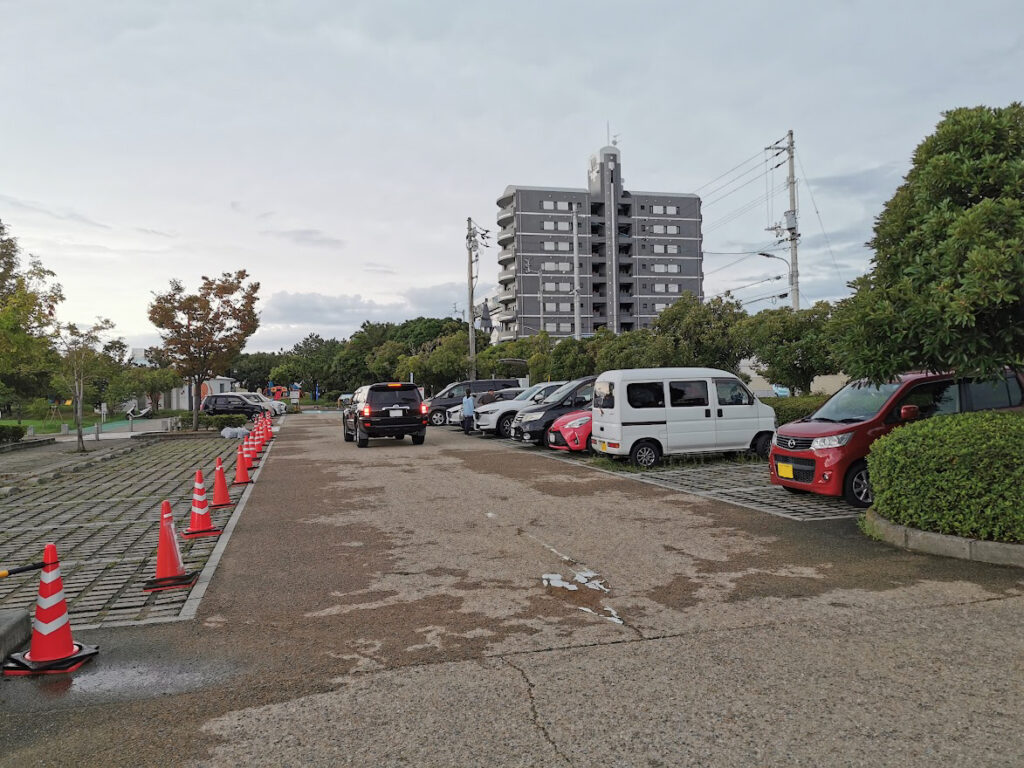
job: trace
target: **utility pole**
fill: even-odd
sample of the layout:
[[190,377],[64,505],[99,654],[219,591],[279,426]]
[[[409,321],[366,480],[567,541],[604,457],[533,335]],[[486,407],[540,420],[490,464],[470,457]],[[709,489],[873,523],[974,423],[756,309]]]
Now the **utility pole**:
[[[780,240],[787,240],[790,248],[790,279],[789,292],[794,310],[800,310],[798,255],[798,243],[799,237],[797,211],[797,193],[795,171],[795,148],[793,131],[789,130],[786,135],[784,148],[787,154],[787,184],[789,195],[789,209],[784,212],[784,221],[768,228],[768,231],[773,231]],[[779,149],[782,139],[766,149]]]
[[582,339],[581,326],[580,287],[580,263],[578,229],[578,203],[572,202],[572,209],[573,256],[574,281],[573,295],[574,305],[574,337],[577,341]]
[[476,380],[476,349],[475,326],[474,283],[475,282],[474,265],[478,261],[480,246],[487,247],[488,243],[489,231],[478,227],[471,217],[467,217],[467,233],[466,237],[467,257],[467,277],[468,299],[467,311],[468,315],[468,345],[470,369],[469,374],[470,380]]

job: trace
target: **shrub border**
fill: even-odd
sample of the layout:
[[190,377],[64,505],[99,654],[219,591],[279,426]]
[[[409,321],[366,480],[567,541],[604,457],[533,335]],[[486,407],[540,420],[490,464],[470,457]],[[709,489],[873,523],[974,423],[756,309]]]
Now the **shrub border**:
[[880,516],[872,509],[868,509],[864,519],[864,529],[867,534],[897,547],[911,551],[992,564],[1024,568],[1024,544],[978,540],[926,531],[893,523]]

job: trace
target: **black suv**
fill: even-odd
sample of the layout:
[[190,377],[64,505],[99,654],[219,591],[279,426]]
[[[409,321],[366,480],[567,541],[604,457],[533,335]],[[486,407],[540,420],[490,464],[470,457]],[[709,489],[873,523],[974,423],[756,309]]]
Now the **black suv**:
[[466,388],[469,388],[472,394],[476,395],[490,391],[497,392],[509,388],[519,388],[519,383],[517,379],[484,379],[471,381],[461,381],[450,384],[439,393],[426,401],[430,423],[435,426],[440,426],[446,424],[446,413],[449,408],[462,403]]
[[427,409],[417,386],[412,383],[391,382],[375,384],[361,387],[354,393],[351,404],[343,411],[343,435],[346,442],[356,441],[358,447],[367,447],[369,437],[389,437],[400,440],[410,433],[414,445],[424,444],[427,422]]
[[587,376],[564,384],[539,403],[521,409],[516,415],[512,424],[511,439],[524,442],[532,442],[539,446],[546,443],[546,432],[557,418],[573,410],[590,408],[592,404],[595,376]]
[[200,406],[200,411],[209,415],[245,415],[248,419],[253,420],[258,416],[263,414],[265,410],[263,406],[250,401],[239,394],[232,393],[208,394],[203,400]]

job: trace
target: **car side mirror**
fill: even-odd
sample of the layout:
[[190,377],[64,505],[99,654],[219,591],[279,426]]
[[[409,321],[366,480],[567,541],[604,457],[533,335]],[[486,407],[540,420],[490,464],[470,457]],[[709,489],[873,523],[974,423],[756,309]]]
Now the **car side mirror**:
[[920,408],[916,405],[902,405],[900,412],[900,417],[901,421],[908,421],[917,420],[920,416]]

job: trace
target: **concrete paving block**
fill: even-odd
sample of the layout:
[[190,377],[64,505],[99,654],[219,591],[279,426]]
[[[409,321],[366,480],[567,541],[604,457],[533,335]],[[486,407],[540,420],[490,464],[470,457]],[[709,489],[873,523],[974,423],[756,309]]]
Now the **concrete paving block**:
[[971,559],[988,563],[1024,567],[1024,544],[1016,544],[997,542],[974,540],[971,543]]
[[971,540],[963,538],[907,528],[907,548],[913,551],[917,551],[935,555],[958,558],[967,560],[971,558]]
[[19,650],[28,643],[31,636],[31,625],[28,611],[21,609],[0,609],[0,659],[4,659],[11,653]]

